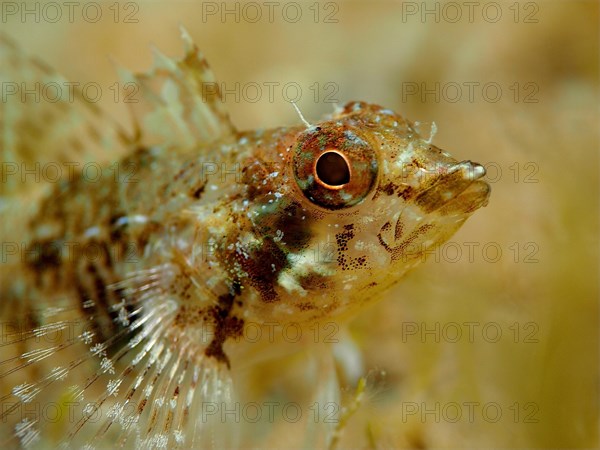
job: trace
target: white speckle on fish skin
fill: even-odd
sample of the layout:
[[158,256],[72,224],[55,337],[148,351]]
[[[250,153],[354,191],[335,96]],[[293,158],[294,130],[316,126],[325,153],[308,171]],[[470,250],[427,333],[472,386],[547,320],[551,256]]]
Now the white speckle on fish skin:
[[307,295],[307,292],[302,288],[293,275],[286,270],[285,270],[280,273],[278,280],[278,284],[284,288],[288,293],[296,292],[303,297]]
[[115,222],[115,226],[118,227],[129,224],[137,223],[138,224],[144,224],[148,222],[148,217],[144,215],[139,214],[135,214],[137,215],[119,217]]
[[340,193],[340,197],[346,201],[350,201],[353,197],[352,198],[352,194],[349,194],[345,192],[341,191]]
[[97,226],[93,226],[95,227],[91,227],[85,230],[84,235],[85,238],[95,237],[100,235],[100,228]]
[[350,141],[355,144],[362,145],[367,145],[363,140],[350,130],[345,130],[344,132],[344,136]]

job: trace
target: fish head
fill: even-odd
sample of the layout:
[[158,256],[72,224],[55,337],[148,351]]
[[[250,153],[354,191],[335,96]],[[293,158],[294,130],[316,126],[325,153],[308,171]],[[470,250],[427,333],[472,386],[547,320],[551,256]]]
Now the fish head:
[[429,250],[450,238],[473,212],[487,203],[491,188],[482,178],[486,172],[481,165],[467,161],[459,162],[420,136],[416,126],[388,109],[360,102],[351,102],[324,120],[288,135],[284,153],[284,169],[268,187],[270,195],[275,191],[276,199],[270,198],[269,203],[256,202],[253,227],[270,245],[269,255],[281,262],[272,265],[273,273],[267,301],[278,312],[274,318],[303,316],[309,320],[351,311],[379,297],[380,293],[399,281],[404,273],[421,262]]

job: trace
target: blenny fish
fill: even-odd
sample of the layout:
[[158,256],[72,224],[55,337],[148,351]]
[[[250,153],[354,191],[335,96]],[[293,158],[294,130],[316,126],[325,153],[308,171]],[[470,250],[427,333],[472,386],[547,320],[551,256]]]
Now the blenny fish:
[[[487,203],[490,191],[481,165],[467,161],[459,162],[420,135],[417,126],[387,108],[353,100],[316,123],[256,131],[238,131],[229,119],[212,72],[186,31],[182,32],[186,56],[174,61],[157,52],[152,70],[139,76],[119,68],[124,83],[134,83],[138,96],[131,105],[136,129],[129,133],[86,100],[77,86],[54,102],[33,101],[18,94],[3,99],[0,118],[2,166],[2,235],[0,379],[0,440],[3,448],[49,446],[200,448],[234,444],[219,421],[200,420],[202,404],[231,402],[237,391],[231,374],[245,357],[243,339],[245,327],[269,324],[308,326],[322,320],[344,323],[364,307],[375,302],[409,270],[421,262],[425,252],[449,239],[472,213]],[[26,57],[7,37],[0,39],[3,87],[67,82],[38,60]],[[56,179],[42,171],[58,168]],[[42,176],[27,175],[26,171],[39,170]]]

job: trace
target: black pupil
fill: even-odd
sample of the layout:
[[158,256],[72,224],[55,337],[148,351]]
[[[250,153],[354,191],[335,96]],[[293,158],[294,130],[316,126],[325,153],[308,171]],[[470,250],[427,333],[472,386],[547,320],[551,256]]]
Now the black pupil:
[[316,166],[316,174],[321,181],[331,186],[338,186],[346,184],[350,181],[350,170],[346,161],[342,156],[335,152],[327,152],[322,154],[318,160]]

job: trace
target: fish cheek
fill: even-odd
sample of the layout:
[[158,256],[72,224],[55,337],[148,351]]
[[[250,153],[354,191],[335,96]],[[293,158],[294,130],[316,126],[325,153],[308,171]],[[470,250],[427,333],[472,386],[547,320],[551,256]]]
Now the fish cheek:
[[269,237],[277,242],[280,248],[286,253],[299,252],[306,249],[310,246],[311,240],[314,234],[312,228],[316,219],[298,202],[294,201],[280,200],[277,204],[264,211],[254,219],[254,226],[256,231],[263,237]]
[[259,294],[262,301],[266,303],[272,303],[280,300],[275,288],[279,274],[283,270],[289,266],[286,254],[279,247],[269,235],[262,239],[261,245],[250,250],[248,257],[236,253],[237,257],[237,262],[246,273],[250,285],[256,289]]
[[309,215],[307,211],[302,208],[300,204],[296,202],[292,202],[282,210],[282,213],[277,216],[274,221],[273,226],[276,230],[280,230],[283,234],[282,242],[289,251],[295,252],[306,249],[310,244],[313,235],[312,228],[313,220]]

